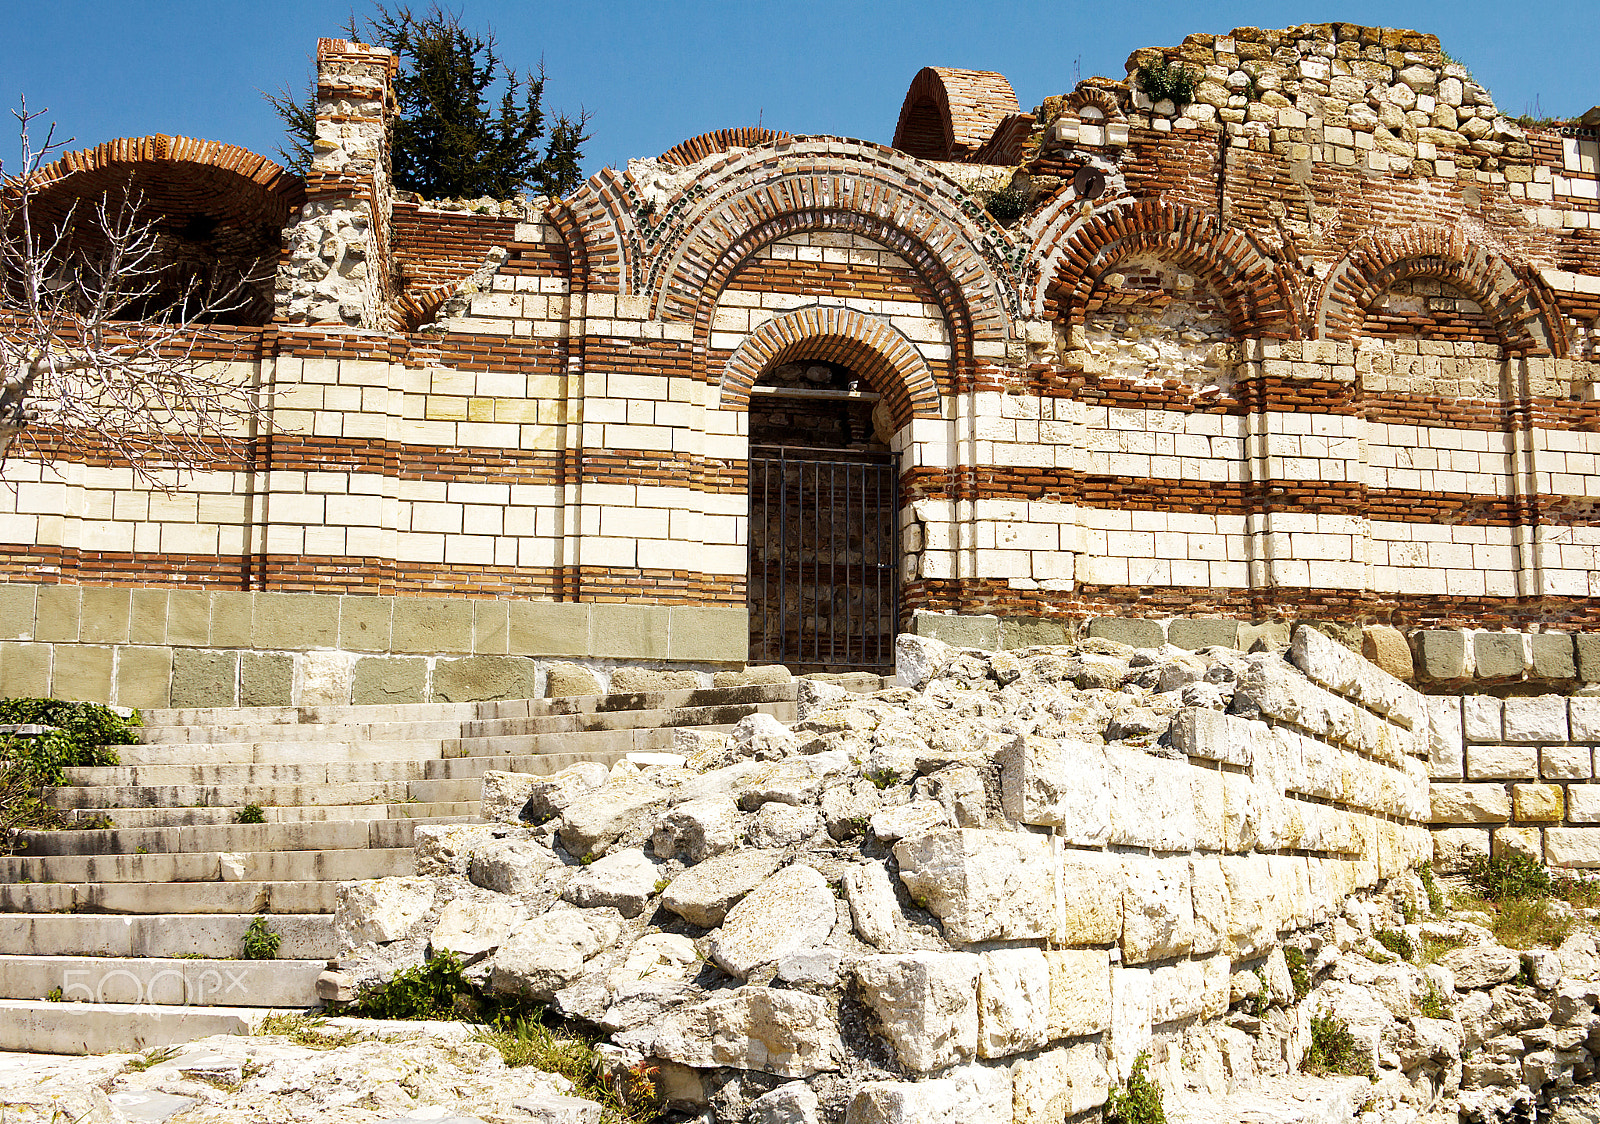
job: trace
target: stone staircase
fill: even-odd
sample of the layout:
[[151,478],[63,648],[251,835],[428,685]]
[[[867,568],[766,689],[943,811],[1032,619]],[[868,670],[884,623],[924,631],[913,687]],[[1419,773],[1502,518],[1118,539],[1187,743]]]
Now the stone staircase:
[[[669,692],[458,704],[148,711],[140,745],[120,747],[118,766],[68,769],[68,785],[49,791],[52,804],[88,821],[107,816],[115,826],[29,834],[23,853],[0,859],[0,1051],[87,1053],[142,1049],[217,1033],[247,1032],[270,1009],[315,1007],[315,979],[336,950],[331,918],[338,881],[412,873],[412,837],[416,825],[477,820],[482,776],[489,769],[550,774],[579,761],[618,762],[631,753],[669,750],[677,727],[728,729],[745,715],[761,712],[792,722],[796,687],[792,682]],[[276,961],[239,960],[245,931],[259,913],[283,939]],[[265,823],[237,823],[246,805],[259,806]],[[63,1002],[45,998],[59,988]]]

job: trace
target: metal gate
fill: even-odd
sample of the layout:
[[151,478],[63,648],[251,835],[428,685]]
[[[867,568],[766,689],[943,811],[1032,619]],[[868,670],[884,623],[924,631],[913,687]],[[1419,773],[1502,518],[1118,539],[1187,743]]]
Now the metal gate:
[[857,454],[848,460],[829,450],[790,447],[755,446],[749,458],[749,554],[750,662],[779,663],[800,670],[879,670],[893,666],[898,602],[897,475],[890,455]]

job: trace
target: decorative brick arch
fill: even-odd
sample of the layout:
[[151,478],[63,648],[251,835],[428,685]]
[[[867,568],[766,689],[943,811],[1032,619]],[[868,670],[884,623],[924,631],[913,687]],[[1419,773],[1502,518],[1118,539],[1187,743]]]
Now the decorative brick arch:
[[1020,112],[1020,106],[1008,79],[996,72],[933,67],[924,67],[914,77],[901,108],[892,146],[923,160],[958,160],[978,150],[993,136],[1001,121]]
[[1559,356],[1565,353],[1565,333],[1555,326],[1558,322],[1537,278],[1519,275],[1517,268],[1459,230],[1421,226],[1396,234],[1370,233],[1362,237],[1329,273],[1317,306],[1315,324],[1319,336],[1346,341],[1357,336],[1372,304],[1396,283],[1421,277],[1450,283],[1478,302],[1501,336],[1508,354],[1523,356]]
[[827,361],[843,365],[861,376],[882,396],[898,427],[914,417],[941,417],[940,395],[932,373],[922,355],[904,335],[883,320],[843,306],[813,305],[791,311],[766,322],[749,334],[727,360],[720,383],[722,407],[748,408],[751,388],[762,373],[781,364],[803,360]]
[[1104,276],[1120,262],[1138,254],[1151,254],[1203,276],[1221,296],[1236,336],[1293,338],[1298,319],[1294,291],[1277,262],[1240,229],[1222,230],[1215,218],[1197,210],[1156,199],[1121,199],[1111,201],[1086,215],[1072,213],[1084,204],[1062,199],[1037,221],[1040,234],[1035,258],[1040,268],[1028,293],[1032,314],[1041,318],[1053,312],[1073,324],[1082,322],[1088,300]]
[[660,158],[664,162],[681,166],[690,166],[711,155],[722,153],[734,148],[752,148],[790,140],[792,135],[752,126],[718,130],[687,139],[667,150]]

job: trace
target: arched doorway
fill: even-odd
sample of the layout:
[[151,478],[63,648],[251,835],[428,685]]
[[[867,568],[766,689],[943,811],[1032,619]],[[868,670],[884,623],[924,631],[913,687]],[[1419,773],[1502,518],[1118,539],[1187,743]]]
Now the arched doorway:
[[843,363],[818,359],[772,363],[756,381],[749,396],[749,553],[750,663],[781,663],[795,670],[880,671],[892,667],[898,619],[898,480],[890,444],[894,430],[887,405],[860,374]]

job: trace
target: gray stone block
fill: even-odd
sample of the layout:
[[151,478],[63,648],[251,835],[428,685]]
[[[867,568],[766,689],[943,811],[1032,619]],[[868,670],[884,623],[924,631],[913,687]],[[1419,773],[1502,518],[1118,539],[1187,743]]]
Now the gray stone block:
[[51,645],[30,643],[0,643],[0,697],[46,697],[49,692]]
[[[248,648],[251,642],[254,593],[243,591],[218,591],[210,594],[210,621],[209,644],[217,648]],[[169,637],[173,620],[171,607],[169,605]]]
[[35,615],[38,587],[19,583],[0,583],[0,638],[26,640],[34,638]]
[[88,643],[121,644],[128,642],[131,601],[131,590],[126,587],[82,587],[80,602],[80,641]]
[[1167,627],[1168,642],[1177,647],[1195,651],[1212,646],[1232,648],[1237,646],[1239,625],[1235,620],[1216,618],[1186,619],[1172,620]]
[[1421,676],[1426,679],[1448,681],[1464,678],[1466,671],[1466,644],[1464,634],[1457,630],[1428,630],[1417,634]]
[[1018,617],[1001,619],[1001,646],[1004,650],[1040,646],[1064,645],[1068,639],[1066,622],[1058,618],[1038,617]]
[[1158,648],[1165,642],[1165,634],[1159,622],[1141,618],[1101,617],[1089,621],[1089,636],[1126,644],[1138,648]]
[[171,697],[171,706],[181,708],[235,706],[237,697],[238,653],[179,648],[174,650]]
[[1572,634],[1559,632],[1533,634],[1531,638],[1533,669],[1534,676],[1547,680],[1570,680],[1577,677],[1577,664]]
[[473,629],[472,650],[474,654],[507,654],[509,650],[509,604],[505,602],[480,600],[473,602]]
[[[664,659],[668,657],[670,613],[668,607],[630,603],[597,603],[590,606],[589,652],[593,655],[632,659]],[[748,651],[748,634],[743,640]]]
[[578,664],[559,662],[548,666],[546,673],[546,697],[563,697],[597,695],[604,693],[604,687],[598,675],[591,669]]
[[585,603],[530,601],[509,602],[509,653],[515,655],[567,656],[589,654],[590,626],[589,617],[591,606]]
[[676,606],[669,609],[667,658],[684,661],[744,664],[749,655],[749,615],[746,607],[718,606]]
[[470,653],[472,640],[472,602],[460,599],[397,597],[394,602],[390,650],[397,653]]
[[1391,626],[1371,626],[1363,629],[1363,653],[1366,658],[1381,669],[1402,680],[1409,681],[1414,678],[1415,670],[1412,652],[1403,633]]
[[239,706],[286,706],[292,703],[294,672],[294,657],[283,653],[242,653],[240,667]]
[[337,647],[339,631],[339,597],[334,595],[305,593],[257,593],[255,597],[252,622],[251,647],[263,650],[302,650]]
[[167,616],[170,591],[163,589],[134,589],[131,593],[129,631],[128,639],[131,644],[162,646],[167,644]]
[[999,649],[1001,644],[1001,626],[999,617],[992,615],[951,615],[927,612],[918,612],[913,615],[912,630],[917,635],[931,637],[956,647],[976,648],[991,651]]
[[351,596],[343,596],[340,601],[339,647],[347,651],[386,652],[390,649],[391,625],[394,598],[385,596]]
[[1579,679],[1586,683],[1600,682],[1600,633],[1585,632],[1576,634],[1574,638],[1577,657]]
[[732,687],[752,685],[778,685],[789,684],[794,681],[794,674],[782,665],[763,665],[746,668],[742,670],[716,672],[713,676],[713,687]]
[[421,658],[387,657],[367,657],[355,661],[351,700],[354,705],[379,705],[421,702],[425,700],[426,684],[426,660]]
[[1288,647],[1291,637],[1290,623],[1282,620],[1265,620],[1263,621],[1240,624],[1237,645],[1241,651],[1248,652],[1258,650],[1276,650]]
[[172,663],[172,650],[165,647],[141,647],[125,646],[118,649],[116,661],[116,701],[118,705],[142,708],[163,708],[169,706]]
[[488,655],[438,661],[435,666],[433,680],[433,701],[456,702],[530,698],[534,696],[535,663],[532,659],[524,657]]
[[698,675],[691,671],[678,671],[631,667],[619,667],[611,674],[610,693],[639,694],[698,688],[701,684]]
[[34,639],[41,642],[76,642],[79,638],[79,617],[81,597],[81,589],[77,586],[50,585],[39,587],[37,593]]
[[[173,646],[204,647],[211,645],[213,593],[203,590],[170,590],[165,609],[165,642]],[[232,643],[236,645],[244,643],[248,636],[248,601],[245,602],[243,620],[244,633]],[[252,598],[251,593],[226,595],[220,594],[214,595]]]
[[1477,634],[1473,638],[1473,652],[1476,665],[1476,676],[1481,679],[1521,678],[1525,670],[1523,636],[1519,633],[1502,633],[1486,632]]
[[80,644],[57,644],[55,648],[52,661],[51,696],[58,699],[107,703],[112,703],[113,648]]

